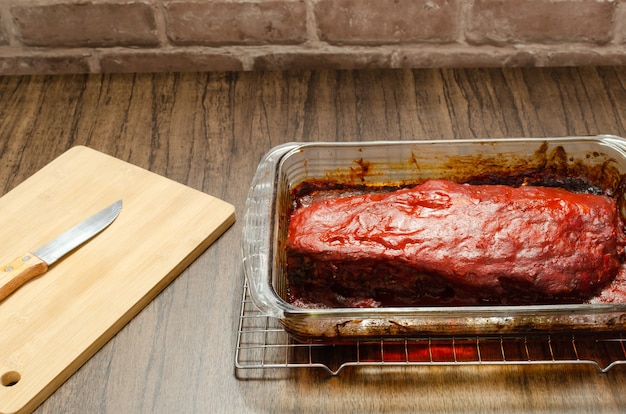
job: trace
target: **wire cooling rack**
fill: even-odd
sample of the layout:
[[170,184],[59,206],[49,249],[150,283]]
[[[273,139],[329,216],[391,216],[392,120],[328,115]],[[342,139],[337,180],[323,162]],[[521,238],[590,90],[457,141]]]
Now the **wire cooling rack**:
[[335,344],[296,341],[287,334],[278,320],[264,315],[258,310],[250,298],[247,283],[244,284],[236,348],[235,365],[238,377],[243,378],[247,376],[242,374],[244,370],[266,370],[282,368],[316,368],[324,370],[331,375],[337,375],[346,367],[388,366],[446,366],[481,365],[577,364],[592,365],[599,373],[605,373],[615,366],[626,364],[626,335],[620,334],[587,336],[583,335],[493,336],[443,337],[364,340]]

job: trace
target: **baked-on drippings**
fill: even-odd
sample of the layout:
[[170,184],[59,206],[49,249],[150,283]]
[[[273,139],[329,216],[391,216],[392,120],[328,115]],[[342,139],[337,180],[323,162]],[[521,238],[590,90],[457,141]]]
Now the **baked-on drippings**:
[[390,192],[323,199],[295,210],[290,219],[286,244],[289,301],[302,306],[358,307],[395,306],[504,304],[579,303],[592,297],[613,280],[621,266],[622,234],[614,200],[608,196],[573,193],[563,189],[546,187],[460,184],[442,180],[431,180],[415,187]]

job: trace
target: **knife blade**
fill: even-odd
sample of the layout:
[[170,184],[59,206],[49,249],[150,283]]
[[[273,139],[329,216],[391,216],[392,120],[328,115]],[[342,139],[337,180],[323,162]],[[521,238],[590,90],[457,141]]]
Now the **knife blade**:
[[70,252],[98,234],[110,225],[118,216],[122,208],[122,200],[119,200],[76,225],[49,242],[35,250],[27,252],[6,265],[0,267],[0,302],[4,299],[32,279],[45,273],[51,265]]

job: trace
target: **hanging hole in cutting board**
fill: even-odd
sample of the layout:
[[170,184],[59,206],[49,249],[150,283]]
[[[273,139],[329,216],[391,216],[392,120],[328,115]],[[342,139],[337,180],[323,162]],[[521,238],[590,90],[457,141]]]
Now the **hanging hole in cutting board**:
[[1,379],[1,384],[6,387],[10,387],[15,385],[19,382],[21,378],[20,374],[16,371],[10,371],[5,373],[0,377]]

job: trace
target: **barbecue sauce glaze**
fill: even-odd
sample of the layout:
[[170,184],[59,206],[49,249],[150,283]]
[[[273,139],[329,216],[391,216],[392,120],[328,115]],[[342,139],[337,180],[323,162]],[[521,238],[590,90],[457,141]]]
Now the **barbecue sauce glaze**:
[[290,218],[286,243],[287,253],[288,300],[298,306],[313,307],[367,307],[455,305],[580,303],[591,299],[609,286],[619,273],[622,263],[624,239],[614,199],[605,195],[574,192],[563,189],[539,186],[471,185],[442,180],[432,180],[411,188],[336,197],[325,195],[309,199],[302,197]]

